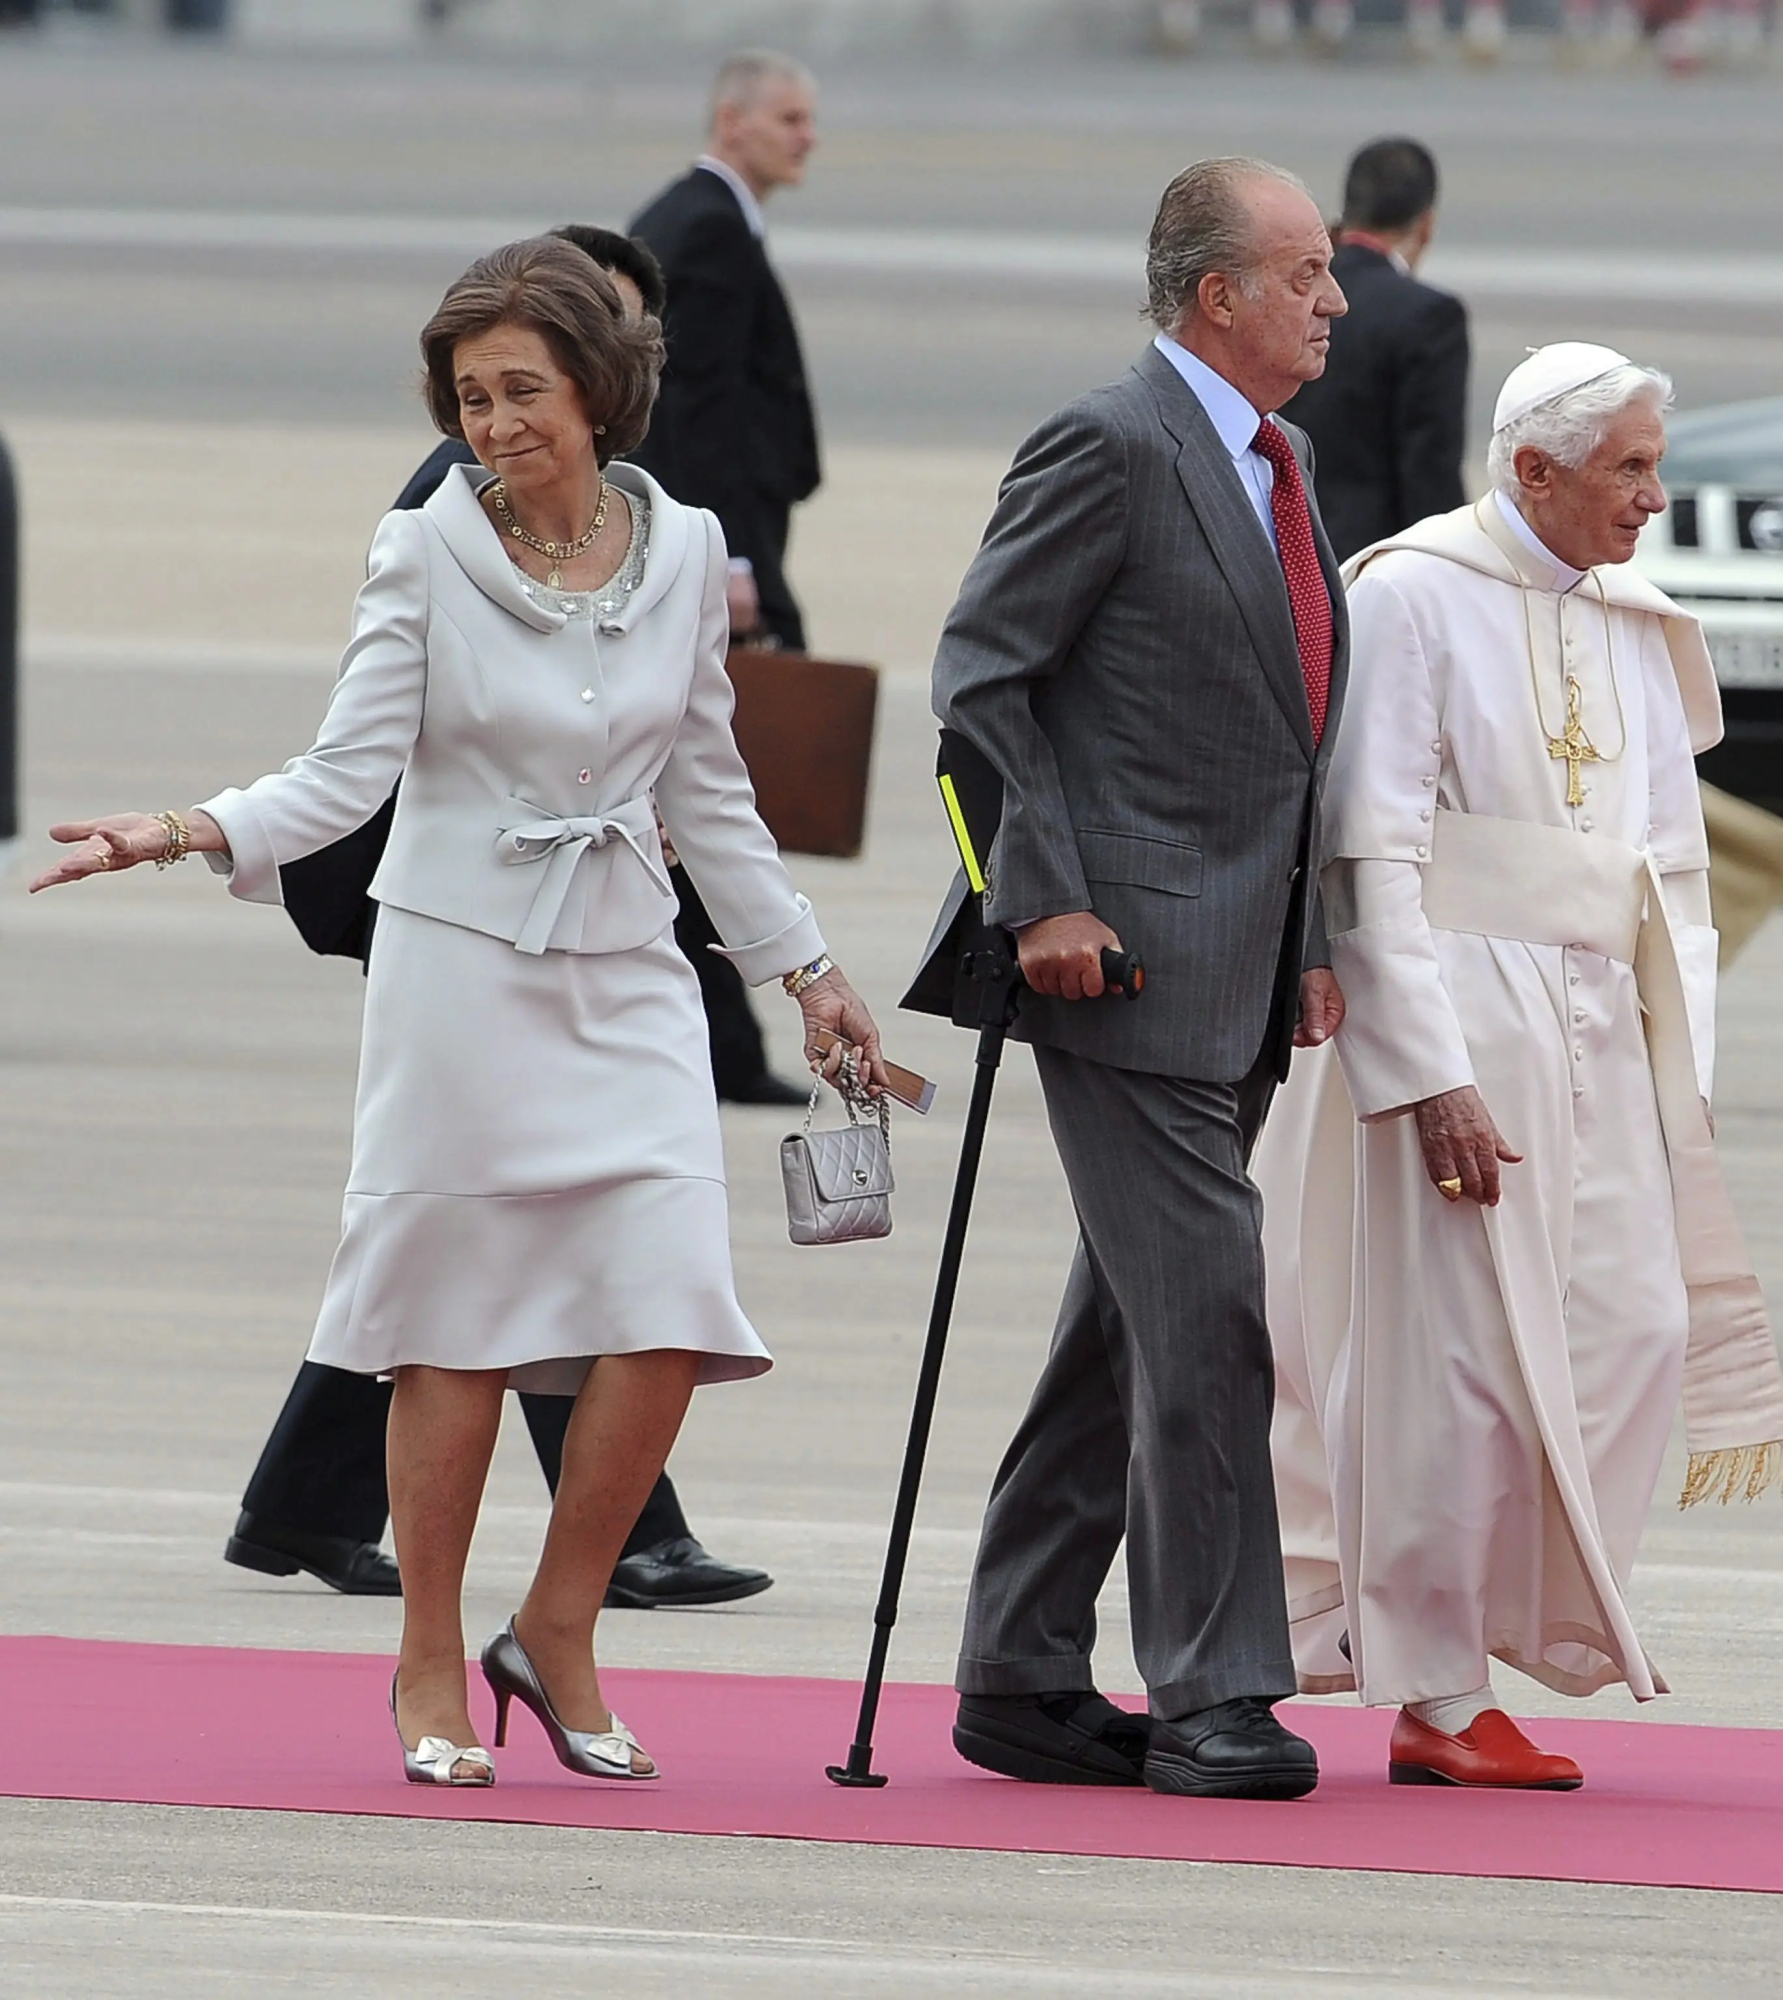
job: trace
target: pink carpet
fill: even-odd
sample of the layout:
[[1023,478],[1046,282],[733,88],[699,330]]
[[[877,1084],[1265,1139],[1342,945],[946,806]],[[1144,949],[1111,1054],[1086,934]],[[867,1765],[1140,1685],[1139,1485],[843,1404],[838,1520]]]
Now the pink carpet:
[[[1541,1722],[1540,1741],[1583,1762],[1588,1783],[1581,1793],[1490,1795],[1385,1784],[1387,1715],[1299,1704],[1291,1718],[1318,1746],[1324,1778],[1312,1798],[1293,1804],[1194,1802],[1133,1791],[1020,1785],[975,1771],[955,1757],[949,1741],[952,1697],[944,1687],[899,1685],[886,1689],[876,1765],[893,1780],[883,1791],[840,1791],[822,1773],[846,1751],[858,1696],[851,1682],[614,1670],[604,1677],[609,1696],[667,1772],[658,1783],[630,1785],[576,1779],[554,1763],[533,1720],[519,1712],[492,1791],[438,1791],[405,1785],[385,1706],[391,1663],[374,1657],[31,1638],[0,1638],[0,1705],[9,1738],[0,1795],[420,1817],[1064,1854],[1219,1861],[1783,1892],[1783,1732],[1578,1720]],[[479,1682],[475,1713],[487,1719],[491,1703]]]

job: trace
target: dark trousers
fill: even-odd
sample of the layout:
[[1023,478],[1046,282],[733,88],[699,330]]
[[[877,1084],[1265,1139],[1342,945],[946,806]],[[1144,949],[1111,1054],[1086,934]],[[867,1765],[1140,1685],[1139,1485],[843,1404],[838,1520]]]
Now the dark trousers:
[[[392,1386],[375,1378],[307,1361],[302,1364],[243,1496],[246,1513],[289,1531],[375,1543],[381,1539],[389,1514],[384,1445]],[[573,1398],[522,1393],[521,1404],[547,1486],[555,1493]],[[690,1532],[671,1481],[665,1471],[646,1503],[622,1553],[629,1555]]]
[[783,569],[790,527],[790,507],[786,502],[759,498],[754,513],[758,534],[752,561],[763,629],[785,649],[804,652],[806,645],[802,613],[791,592]]
[[[720,1097],[733,1095],[759,1079],[768,1067],[764,1043],[743,979],[732,963],[708,948],[721,940],[685,869],[676,868],[671,874],[680,908],[674,929],[677,943],[696,971],[707,1021],[715,1085]],[[789,532],[790,510],[785,502],[759,500],[754,515],[764,536],[753,562],[763,630],[785,649],[804,651],[805,640],[802,616],[784,575],[784,557]]]
[[686,870],[678,866],[670,872],[680,908],[674,926],[677,945],[693,966],[700,988],[707,1025],[714,1082],[720,1097],[734,1095],[761,1077],[768,1066],[763,1036],[750,1003],[746,985],[733,963],[708,947],[722,942]]
[[1125,1071],[1043,1046],[1034,1051],[1051,1124],[1079,1217],[1080,1237],[1048,1357],[1028,1409],[993,1484],[971,1589],[956,1683],[968,1695],[1037,1694],[1090,1688],[1096,1598],[1125,1534],[1134,1648],[1156,1717],[1172,1719],[1243,1694],[1275,1699],[1295,1691],[1269,1444],[1274,1365],[1265,1319],[1259,1200],[1245,1166],[1274,1084],[1261,1066],[1236,1087]]

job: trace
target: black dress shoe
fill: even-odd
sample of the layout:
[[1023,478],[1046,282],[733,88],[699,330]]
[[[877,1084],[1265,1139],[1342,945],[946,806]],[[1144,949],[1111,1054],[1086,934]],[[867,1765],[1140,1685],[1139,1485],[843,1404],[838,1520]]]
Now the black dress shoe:
[[275,1526],[242,1512],[224,1551],[227,1562],[268,1575],[286,1576],[305,1571],[345,1595],[401,1596],[401,1583],[397,1563],[375,1544],[350,1538],[309,1535]]
[[1274,1716],[1269,1702],[1257,1697],[1240,1697],[1172,1721],[1154,1723],[1144,1769],[1144,1781],[1155,1792],[1191,1796],[1275,1800],[1295,1799],[1313,1791],[1319,1778],[1314,1746],[1288,1731]]
[[810,1097],[810,1086],[793,1083],[764,1070],[757,1077],[717,1086],[717,1094],[721,1101],[750,1105],[803,1106]]
[[1032,1696],[961,1696],[952,1739],[960,1756],[984,1769],[1029,1782],[1135,1786],[1145,1783],[1147,1744],[1152,1725],[1148,1717],[1122,1710],[1092,1690]]
[[728,1603],[758,1594],[770,1588],[774,1578],[765,1571],[726,1564],[713,1557],[691,1536],[674,1538],[621,1558],[615,1567],[604,1601],[606,1608],[688,1608]]

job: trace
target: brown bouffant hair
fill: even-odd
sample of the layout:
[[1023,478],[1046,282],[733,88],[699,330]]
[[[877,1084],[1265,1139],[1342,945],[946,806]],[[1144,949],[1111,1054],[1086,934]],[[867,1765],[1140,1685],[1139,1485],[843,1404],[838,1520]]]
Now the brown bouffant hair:
[[542,335],[557,365],[575,384],[591,427],[606,427],[596,444],[600,464],[636,449],[648,430],[664,353],[661,327],[654,315],[629,320],[611,280],[582,250],[559,238],[540,237],[508,244],[479,259],[450,287],[420,336],[425,370],[423,394],[433,422],[448,436],[464,438],[454,361],[459,344],[502,325],[530,327]]

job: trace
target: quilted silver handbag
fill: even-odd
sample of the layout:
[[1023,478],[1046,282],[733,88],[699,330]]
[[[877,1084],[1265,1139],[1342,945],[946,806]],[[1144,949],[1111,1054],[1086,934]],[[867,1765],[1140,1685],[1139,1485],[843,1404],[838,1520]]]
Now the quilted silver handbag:
[[889,1102],[884,1096],[871,1100],[860,1085],[851,1057],[844,1068],[842,1095],[849,1123],[835,1130],[813,1131],[812,1124],[824,1081],[816,1078],[801,1132],[784,1137],[780,1150],[791,1242],[804,1246],[886,1238],[892,1231],[890,1197],[894,1190],[889,1137]]

